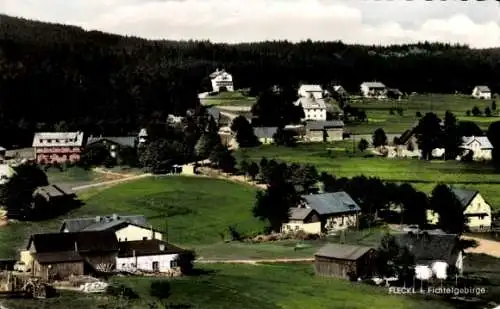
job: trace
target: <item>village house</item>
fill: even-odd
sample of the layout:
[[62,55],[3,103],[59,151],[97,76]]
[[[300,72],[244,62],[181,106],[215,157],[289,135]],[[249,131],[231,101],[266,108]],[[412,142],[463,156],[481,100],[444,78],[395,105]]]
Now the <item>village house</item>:
[[296,207],[303,209],[314,209],[319,216],[321,223],[321,230],[328,233],[333,232],[351,227],[356,227],[358,223],[358,219],[361,209],[353,199],[345,192],[341,191],[341,192],[304,195],[301,196],[301,203]]
[[486,136],[472,136],[468,137],[462,137],[462,145],[459,147],[464,150],[464,154],[461,157],[467,156],[468,153],[472,153],[472,159],[477,161],[484,160],[492,160],[492,154],[493,146],[489,140]]
[[321,218],[318,212],[311,208],[302,208],[294,207],[290,208],[289,215],[289,220],[282,225],[281,232],[284,233],[302,231],[309,234],[320,234],[322,231]]
[[305,140],[309,142],[326,142],[339,141],[343,140],[344,128],[344,122],[340,120],[331,120],[329,121],[307,121],[305,128]]
[[0,184],[4,184],[8,182],[11,177],[15,174],[15,171],[11,165],[9,164],[2,163],[1,165],[0,163]]
[[[492,216],[491,207],[477,190],[470,190],[452,187],[450,189],[460,203],[467,220],[467,226],[470,231],[484,231],[490,229],[492,222]],[[430,224],[437,224],[439,220],[439,215],[431,210],[427,210],[427,219]]]
[[127,147],[130,148],[136,148],[138,144],[138,138],[134,136],[110,137],[96,137],[90,136],[87,140],[87,146],[97,145],[101,145],[105,147],[109,152],[111,157],[117,158],[119,149]]
[[304,112],[304,116],[303,120],[310,120],[321,121],[321,120],[325,121],[327,118],[327,107],[323,99],[317,99],[312,96],[310,97],[302,97],[298,99],[295,103],[296,106],[301,106]]
[[136,271],[157,272],[166,272],[180,266],[179,261],[182,255],[186,250],[177,247],[160,240],[153,239],[151,240],[145,240],[121,242],[119,244],[119,252],[116,261],[117,270],[122,271],[127,271],[132,272]]
[[3,164],[6,158],[6,154],[7,152],[6,148],[5,148],[1,146],[0,147],[0,164]]
[[108,216],[99,216],[88,218],[77,218],[64,220],[60,228],[61,233],[88,231],[100,231],[109,230],[114,232],[119,242],[126,241],[130,241],[154,239],[161,240],[162,238],[162,233],[149,226],[145,217],[140,215],[128,216],[122,216],[115,214]]
[[210,75],[211,83],[213,91],[214,92],[222,92],[226,91],[229,92],[233,92],[234,90],[233,79],[232,75],[225,71],[226,70],[221,70],[217,69],[216,71],[211,74]]
[[146,128],[141,128],[138,134],[138,147],[142,147],[146,145],[148,141],[148,134]]
[[396,234],[396,240],[400,247],[406,247],[415,259],[415,267],[418,279],[425,279],[426,273],[439,277],[445,277],[452,274],[455,269],[458,274],[462,274],[463,270],[463,254],[459,244],[459,237],[454,234],[448,234],[441,231],[426,231],[422,232],[411,232]]
[[36,234],[30,237],[26,250],[21,251],[19,264],[24,265],[26,271],[31,272],[32,276],[40,277],[47,280],[59,280],[67,278],[72,275],[79,275],[90,274],[102,271],[109,271],[115,267],[116,259],[119,250],[118,246],[118,242],[115,235],[112,231],[93,231],[94,232],[58,233]]
[[314,255],[315,260],[314,265],[316,275],[321,276],[338,278],[350,280],[354,280],[372,275],[375,264],[375,249],[369,247],[356,245],[338,244],[331,243],[324,246],[318,251]]
[[254,127],[254,133],[255,135],[262,144],[270,144],[274,142],[274,134],[277,132],[278,128],[276,127]]
[[387,88],[387,97],[393,99],[401,100],[403,96],[403,94],[399,89],[395,88]]
[[79,161],[84,141],[84,132],[37,132],[34,136],[32,147],[34,148],[36,157],[36,162],[40,164],[55,163],[61,164],[68,161],[73,162]]
[[379,82],[363,82],[360,86],[361,94],[362,92],[363,97],[367,98],[386,99],[387,99],[387,89],[385,85],[383,83]]
[[304,84],[300,86],[298,90],[298,94],[299,98],[314,98],[315,100],[319,100],[323,99],[324,95],[324,91],[320,85],[310,85]]
[[489,87],[488,86],[480,85],[479,86],[475,86],[472,92],[472,97],[480,99],[484,99],[488,100],[491,99],[491,91]]

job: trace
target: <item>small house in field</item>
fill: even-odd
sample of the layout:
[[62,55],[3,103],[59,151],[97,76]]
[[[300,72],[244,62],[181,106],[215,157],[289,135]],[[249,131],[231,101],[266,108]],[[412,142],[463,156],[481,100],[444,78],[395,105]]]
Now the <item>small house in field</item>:
[[210,74],[212,89],[215,92],[233,92],[234,90],[233,78],[231,74],[230,74],[224,70],[222,70],[216,69],[216,71]]
[[116,214],[108,216],[99,216],[87,218],[77,218],[64,220],[60,228],[60,233],[94,231],[114,231],[119,242],[124,241],[130,241],[154,239],[161,240],[162,238],[162,233],[151,226],[149,226],[145,217],[140,215],[127,216],[123,216]]
[[472,92],[472,97],[480,99],[484,99],[488,100],[491,99],[491,91],[489,87],[484,85],[478,85],[480,86],[475,86]]
[[354,280],[361,277],[365,277],[371,275],[375,265],[375,249],[368,247],[355,245],[337,244],[332,243],[324,246],[319,251],[315,253],[315,260],[314,264],[316,276],[332,277],[350,280]]
[[341,120],[332,120],[326,121],[310,121],[306,122],[305,131],[305,141],[312,142],[326,142],[339,141],[343,140],[344,128],[344,122]]
[[295,207],[290,209],[289,214],[289,218],[288,222],[283,224],[281,230],[282,233],[286,233],[293,232],[302,231],[309,234],[320,234],[322,231],[321,219],[319,213],[315,210],[311,208],[301,208]]
[[324,95],[324,92],[321,86],[316,84],[304,84],[299,87],[298,92],[298,96],[303,98],[307,98],[311,97],[317,100],[323,99]]
[[360,86],[361,94],[362,92],[363,97],[368,98],[383,99],[387,99],[387,88],[383,83],[379,82],[363,82]]
[[180,267],[179,261],[186,250],[156,239],[145,240],[121,242],[119,245],[119,252],[116,260],[117,270],[130,271],[162,272],[166,272],[173,269]]
[[464,150],[464,154],[462,157],[467,155],[468,153],[472,153],[472,159],[477,161],[484,160],[492,160],[492,154],[493,146],[489,140],[486,136],[479,136],[477,137],[473,136],[468,137],[462,137],[462,145],[459,147]]
[[[482,196],[478,190],[470,190],[458,188],[450,188],[451,192],[453,193],[460,203],[467,221],[466,225],[470,231],[486,231],[490,229],[492,222],[492,214],[491,207],[487,201]],[[437,224],[439,220],[439,215],[431,210],[427,210],[427,221],[432,224]]]
[[39,187],[34,191],[33,196],[34,200],[42,202],[49,204],[58,203],[62,204],[66,202],[70,202],[76,198],[75,192],[69,187],[64,185],[58,184],[53,184],[45,186]]
[[136,148],[138,144],[138,138],[135,136],[108,137],[96,137],[90,136],[87,140],[87,147],[92,146],[100,145],[104,147],[108,150],[111,157],[117,158],[118,154],[118,150],[121,148]]
[[262,144],[270,144],[274,142],[274,134],[277,132],[278,128],[276,127],[254,127],[254,133],[255,135]]
[[61,233],[36,234],[31,236],[25,251],[21,251],[20,263],[34,276],[43,278],[47,280],[58,280],[65,279],[72,275],[80,275],[96,273],[103,271],[108,271],[114,268],[118,251],[118,242],[115,235],[112,231],[97,231],[93,232]]
[[35,133],[32,145],[35,151],[36,158],[36,162],[40,164],[45,164],[56,163],[61,164],[68,161],[73,162],[79,161],[84,141],[84,132],[38,132]]

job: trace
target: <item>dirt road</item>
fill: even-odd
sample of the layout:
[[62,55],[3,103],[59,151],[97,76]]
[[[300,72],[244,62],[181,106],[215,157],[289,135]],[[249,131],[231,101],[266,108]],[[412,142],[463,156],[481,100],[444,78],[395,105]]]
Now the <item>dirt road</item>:
[[72,188],[73,191],[78,191],[99,187],[108,186],[117,184],[122,183],[128,181],[139,179],[152,176],[152,174],[148,173],[146,174],[136,175],[114,180],[107,181],[96,183],[86,185],[78,186]]
[[475,237],[466,236],[462,236],[463,239],[471,240],[475,240],[478,244],[479,245],[475,248],[470,248],[464,251],[467,253],[470,253],[485,254],[498,258],[500,258],[500,242],[492,240],[483,239]]
[[279,258],[277,259],[255,259],[233,260],[209,260],[199,259],[195,261],[195,263],[206,264],[226,263],[227,264],[249,264],[256,265],[260,263],[294,263],[309,262],[313,262],[315,258]]

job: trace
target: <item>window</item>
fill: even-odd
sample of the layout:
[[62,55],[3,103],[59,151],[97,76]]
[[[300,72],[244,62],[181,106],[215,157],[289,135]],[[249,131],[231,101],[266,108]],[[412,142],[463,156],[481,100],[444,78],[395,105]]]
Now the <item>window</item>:
[[142,240],[147,240],[149,238],[147,237],[143,237]]
[[171,260],[170,263],[170,268],[174,268],[178,266],[177,260]]
[[299,226],[297,224],[295,227],[296,232],[297,231],[299,230]]
[[153,263],[152,261],[152,270],[156,272],[160,271],[159,270],[159,263],[158,261],[154,261]]

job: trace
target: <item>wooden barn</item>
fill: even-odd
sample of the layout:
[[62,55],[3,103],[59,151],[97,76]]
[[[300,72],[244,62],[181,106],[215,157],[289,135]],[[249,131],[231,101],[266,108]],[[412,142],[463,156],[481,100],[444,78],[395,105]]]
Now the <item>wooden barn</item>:
[[375,250],[370,247],[359,246],[355,245],[337,244],[327,244],[318,251],[315,255],[315,271],[317,276],[323,276],[341,278],[351,280],[366,276],[371,274],[374,267],[374,256]]
[[63,279],[71,275],[80,275],[100,272],[109,270],[115,267],[116,258],[119,250],[118,246],[118,242],[114,231],[93,231],[89,232],[63,233],[36,234],[31,236],[26,250],[21,253],[21,262],[25,265],[27,269],[31,269],[33,276],[40,277],[50,280]]

